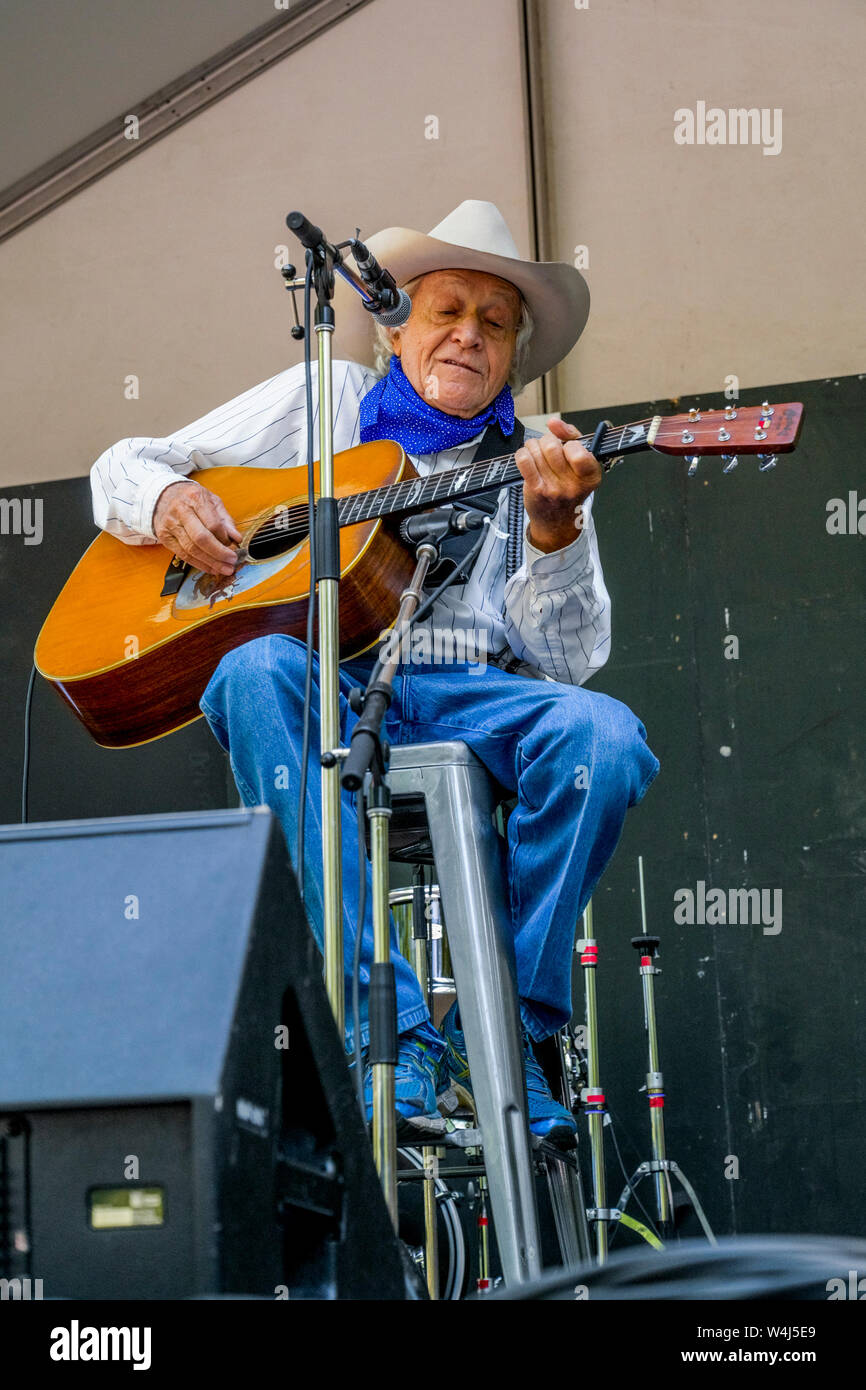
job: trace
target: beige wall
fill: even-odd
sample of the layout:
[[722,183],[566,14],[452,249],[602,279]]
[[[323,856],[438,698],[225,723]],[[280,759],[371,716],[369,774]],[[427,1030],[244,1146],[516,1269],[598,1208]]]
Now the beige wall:
[[[284,215],[297,206],[337,240],[354,232],[355,218],[365,234],[396,223],[427,230],[467,196],[493,200],[502,209],[522,253],[529,255],[529,218],[521,107],[518,9],[510,0],[375,1],[0,246],[0,353],[5,450],[0,467],[0,484],[84,474],[99,453],[118,438],[140,434],[162,436],[302,357],[302,347],[290,339],[291,305],[274,264],[274,246],[290,241]],[[371,52],[389,63],[388,82],[371,79]],[[140,399],[124,399],[124,378],[130,373],[140,377]],[[425,116],[439,116],[439,140],[425,139]],[[478,73],[502,86],[493,102]],[[306,146],[314,132],[322,139],[317,153]],[[331,79],[323,83],[319,68],[326,57]]]
[[[274,266],[274,246],[288,240],[284,214],[297,205],[336,237],[398,223],[428,229],[466,196],[492,199],[501,207],[524,254],[530,248],[517,0],[377,0],[0,247],[2,407],[5,446],[0,485],[86,473],[94,457],[120,436],[167,433],[300,357],[289,335],[290,306]],[[596,0],[578,11],[571,0],[539,0],[552,238],[556,257],[570,260],[577,243],[589,246],[593,309],[584,338],[560,370],[558,406],[572,408],[720,390],[733,372],[745,386],[863,370],[862,116],[860,99],[865,7],[857,0]],[[775,158],[754,147],[677,146],[673,111],[700,101],[720,106],[782,107],[784,147]],[[389,57],[389,80],[375,82],[368,74],[372,51]],[[325,137],[325,162],[303,147],[313,129]],[[323,92],[315,65],[326,53],[332,81]],[[140,379],[140,400],[124,399],[124,377]],[[440,139],[424,139],[427,115],[439,116]],[[537,409],[534,391],[521,406]]]
[[[722,390],[730,372],[746,387],[850,373],[866,369],[863,208],[863,67],[866,50],[866,6],[859,0],[589,0],[589,10],[576,10],[571,0],[540,0],[553,245],[564,260],[579,242],[588,246],[592,309],[587,331],[559,373],[558,403],[566,409]],[[698,100],[723,108],[782,108],[782,153],[765,157],[758,146],[678,146],[673,139],[675,109],[695,107]]]

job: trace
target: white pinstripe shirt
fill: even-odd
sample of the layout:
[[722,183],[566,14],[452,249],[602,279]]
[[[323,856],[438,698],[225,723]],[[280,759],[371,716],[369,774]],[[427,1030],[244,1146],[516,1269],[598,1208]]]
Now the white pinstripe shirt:
[[[506,582],[507,489],[502,489],[497,515],[466,583],[451,587],[438,601],[424,626],[438,643],[444,633],[468,639],[466,650],[481,650],[497,661],[519,660],[522,674],[580,685],[605,663],[610,647],[610,601],[603,579],[592,513],[592,496],[584,505],[584,528],[570,545],[551,554],[538,551],[528,540],[528,523],[524,523],[523,562]],[[102,454],[91,470],[94,519],[99,526],[129,544],[155,544],[151,518],[158,497],[171,478],[226,465],[283,468],[306,465],[305,380],[303,362],[258,385],[166,438],[125,438]],[[336,360],[333,365],[334,452],[356,446],[360,440],[359,402],[378,378],[372,371],[356,363]],[[434,454],[410,456],[420,476],[470,462],[482,437],[482,433],[464,445]],[[317,363],[313,362],[314,438],[318,449]]]

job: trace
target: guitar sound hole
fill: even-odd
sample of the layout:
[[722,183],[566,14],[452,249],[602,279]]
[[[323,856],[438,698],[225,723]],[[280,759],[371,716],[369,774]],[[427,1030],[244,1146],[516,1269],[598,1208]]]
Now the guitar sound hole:
[[308,529],[305,523],[299,523],[285,513],[277,513],[260,527],[250,540],[248,548],[251,559],[261,561],[273,558],[290,551],[308,537]]

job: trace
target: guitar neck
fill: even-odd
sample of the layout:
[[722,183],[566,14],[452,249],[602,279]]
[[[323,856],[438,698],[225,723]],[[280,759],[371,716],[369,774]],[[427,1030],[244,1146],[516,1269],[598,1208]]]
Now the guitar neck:
[[[387,516],[401,516],[501,488],[522,480],[514,454],[508,454],[436,473],[423,478],[415,477],[363,493],[343,497],[338,503],[339,525],[344,526]],[[606,428],[594,454],[604,468],[609,468],[616,457],[651,448],[655,419]],[[593,436],[580,436],[579,442],[586,448],[592,443]]]

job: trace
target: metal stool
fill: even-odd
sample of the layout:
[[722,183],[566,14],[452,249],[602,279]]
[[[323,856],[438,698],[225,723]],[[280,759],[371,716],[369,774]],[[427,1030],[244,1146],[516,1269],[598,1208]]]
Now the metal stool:
[[394,798],[422,796],[439,886],[479,1122],[483,1138],[485,1163],[501,1263],[507,1284],[524,1282],[540,1274],[540,1244],[527,1116],[520,1019],[516,992],[514,955],[504,896],[505,870],[502,842],[493,823],[496,804],[491,776],[464,742],[453,742],[392,746],[389,779]]

